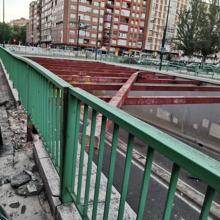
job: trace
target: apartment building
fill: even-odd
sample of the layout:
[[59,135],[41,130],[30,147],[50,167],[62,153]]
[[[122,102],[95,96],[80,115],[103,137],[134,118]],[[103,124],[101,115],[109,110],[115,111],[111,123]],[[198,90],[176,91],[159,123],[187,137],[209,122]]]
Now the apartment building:
[[146,33],[148,21],[150,7],[150,0],[128,0],[124,1],[116,0],[108,0],[106,3],[104,18],[103,44],[111,49],[115,49],[117,53],[124,50],[139,50],[144,49],[144,46],[146,37]]
[[50,44],[51,42],[52,36],[52,15],[53,5],[54,1],[52,0],[42,0],[41,19],[41,44]]
[[37,0],[39,1],[32,1],[29,6],[29,21],[27,25],[27,34],[26,38],[27,43],[34,45],[36,45],[40,43],[41,39],[41,0]]
[[144,48],[145,41],[147,32],[148,16],[150,9],[150,0],[42,0],[41,4],[41,44],[46,45],[62,46],[65,45],[93,48],[98,47],[104,50],[110,50],[119,53],[123,51],[134,50],[140,50]]
[[29,21],[29,20],[22,17],[19,19],[17,19],[10,21],[10,25],[13,26],[18,26],[23,27],[21,26],[26,26]]
[[[169,0],[151,0],[150,10],[149,17],[148,27],[145,45],[145,49],[149,50],[150,51],[160,51],[161,49],[162,40],[167,16]],[[179,16],[180,11],[187,7],[189,0],[171,0],[170,5],[170,10],[167,30],[165,48],[167,52],[174,51],[172,39],[176,37],[177,31],[176,27],[177,27],[179,20]]]

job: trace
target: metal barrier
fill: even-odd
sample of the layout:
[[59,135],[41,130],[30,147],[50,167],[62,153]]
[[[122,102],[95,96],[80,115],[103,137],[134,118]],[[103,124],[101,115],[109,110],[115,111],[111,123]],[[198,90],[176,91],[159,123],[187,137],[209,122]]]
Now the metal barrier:
[[[201,211],[200,219],[207,219],[214,195],[215,191],[220,192],[220,163],[213,159],[153,127],[110,105],[81,89],[72,87],[49,71],[29,60],[12,54],[0,47],[0,56],[10,77],[19,93],[20,99],[23,105],[43,140],[46,147],[61,178],[61,198],[64,203],[74,202],[80,213],[83,219],[88,219],[88,212],[94,144],[97,114],[102,115],[102,122],[98,152],[98,157],[92,215],[92,219],[96,219],[99,193],[100,181],[104,156],[106,133],[105,129],[107,120],[111,120],[113,124],[111,153],[104,209],[104,214],[103,219],[109,219],[109,211],[114,174],[119,133],[119,128],[128,132],[127,150],[121,190],[120,204],[118,211],[118,219],[123,219],[132,161],[132,153],[134,142],[134,137],[148,145],[147,157],[143,176],[141,189],[139,197],[139,205],[137,215],[138,220],[142,219],[145,208],[149,185],[152,164],[155,152],[158,152],[173,162],[172,171],[163,215],[163,219],[170,219],[178,180],[180,171],[182,169],[197,177],[207,184],[207,190]],[[82,181],[87,124],[91,112],[90,143],[88,153],[88,160],[86,170],[86,183],[83,202],[82,199]],[[80,116],[83,114],[81,139],[79,144]],[[79,158],[77,160],[77,154],[79,150]]]

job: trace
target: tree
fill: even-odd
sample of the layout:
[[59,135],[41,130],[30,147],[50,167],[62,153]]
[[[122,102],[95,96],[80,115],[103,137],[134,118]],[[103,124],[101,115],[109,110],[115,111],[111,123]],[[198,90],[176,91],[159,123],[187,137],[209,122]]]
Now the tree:
[[8,24],[4,23],[4,24],[0,22],[0,43],[3,43],[3,37],[6,43],[10,41],[11,37],[11,28]]
[[198,41],[200,51],[203,56],[204,61],[208,55],[213,54],[219,51],[220,49],[220,11],[219,0],[211,0],[207,6],[203,25],[201,27],[201,31],[199,35],[199,43]]
[[196,52],[203,54],[203,60],[205,60],[208,55],[216,52],[220,50],[220,13],[219,0],[210,0],[209,3],[205,3],[200,0],[192,0],[188,9],[186,9],[180,13],[179,18],[179,23],[177,29],[177,36],[175,40],[175,44],[179,50],[183,50],[186,55],[192,55]]
[[198,46],[198,41],[200,32],[200,28],[201,24],[204,20],[204,4],[202,4],[200,0],[192,0],[189,7],[180,12],[179,17],[179,23],[177,29],[177,34],[176,38],[174,42],[179,50],[183,50],[185,55],[191,55],[199,50]]
[[23,27],[17,26],[11,26],[8,24],[4,23],[4,24],[0,22],[0,43],[3,43],[3,37],[6,43],[15,43],[14,40],[16,40],[16,44],[17,43],[21,42],[23,45],[26,41],[26,26],[21,26]]

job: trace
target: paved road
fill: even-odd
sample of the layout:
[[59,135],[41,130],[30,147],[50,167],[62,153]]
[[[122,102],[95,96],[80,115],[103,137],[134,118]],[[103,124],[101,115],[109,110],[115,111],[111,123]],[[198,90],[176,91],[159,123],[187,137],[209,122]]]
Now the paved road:
[[[149,219],[153,220],[162,219],[163,212],[165,203],[168,184],[163,181],[159,178],[156,175],[152,174],[150,184],[149,193],[144,215],[144,219]],[[181,219],[190,220],[199,219],[200,208],[178,193],[175,199],[172,216],[172,219]],[[132,164],[131,174],[129,184],[129,188],[127,197],[127,201],[133,209],[137,212],[138,208],[138,201],[142,179],[143,173],[143,166],[138,163],[137,164],[135,160]],[[116,166],[114,179],[113,183],[117,190],[121,192],[121,187],[124,169],[125,158],[123,150],[119,150],[117,154]],[[181,169],[180,177],[182,180],[199,191],[205,193],[206,189],[206,185],[196,178],[192,176],[188,173],[182,170]],[[155,153],[154,159],[154,163],[165,169],[170,172],[172,167],[172,163],[160,154]],[[105,158],[103,166],[103,173],[108,177],[108,172],[110,159],[111,147],[109,142],[107,141],[105,149]],[[147,150],[147,146],[136,139],[134,145],[135,150],[139,151],[142,155],[146,155]],[[120,139],[126,141],[128,135],[124,132],[120,131]],[[220,195],[216,193],[215,201],[220,201]],[[94,161],[97,162],[97,151],[94,155]],[[120,143],[120,145],[118,149],[122,148]],[[217,218],[212,217],[213,220]]]
[[[167,190],[167,186],[162,182],[154,176],[151,176],[151,180],[150,185],[148,198],[144,214],[144,219],[149,219],[153,220],[162,219],[162,215],[163,213]],[[137,212],[138,208],[138,202],[143,173],[143,169],[139,166],[132,164],[131,175],[130,177],[127,201],[133,209]],[[192,206],[188,203],[185,202],[176,196],[172,215],[172,219],[185,219],[187,220],[198,219],[199,215],[198,211]],[[121,186],[122,182],[123,174],[125,159],[123,155],[119,153],[117,153],[116,167],[115,172],[114,181],[113,183],[117,190],[121,192]],[[106,176],[108,176],[108,171],[110,159],[110,154],[111,150],[109,145],[107,144],[105,150],[105,158],[103,166],[103,171]],[[97,156],[95,153],[94,157],[95,163],[97,160]]]

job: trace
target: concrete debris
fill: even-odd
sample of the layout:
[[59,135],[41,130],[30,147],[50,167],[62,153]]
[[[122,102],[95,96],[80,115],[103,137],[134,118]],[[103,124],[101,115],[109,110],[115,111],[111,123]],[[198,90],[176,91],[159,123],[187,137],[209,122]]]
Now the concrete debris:
[[19,202],[15,202],[8,205],[12,208],[17,208],[21,205],[20,204]]
[[8,102],[8,100],[3,100],[5,101],[0,101],[0,106],[5,106]]
[[11,181],[11,185],[13,188],[17,188],[25,184],[31,180],[31,179],[30,175],[27,174],[23,172],[21,173],[20,173],[16,175],[12,176]]
[[31,180],[36,180],[37,179],[36,175],[32,173],[32,172],[28,170],[24,170],[25,173],[31,177]]
[[43,185],[42,182],[34,181],[30,181],[27,185],[27,190],[28,188],[29,195],[39,195],[43,189]]
[[[19,105],[15,106],[14,100],[8,87],[0,66],[0,122],[3,145],[0,150],[0,220],[4,213],[8,213],[7,218],[5,216],[4,220],[9,219],[24,220],[22,219],[39,220],[50,220],[54,219],[51,214],[49,205],[47,199],[42,201],[39,195],[44,194],[42,181],[36,167],[33,156],[33,142],[26,143],[27,117],[22,106]],[[23,196],[18,195],[15,191],[19,191]]]
[[2,185],[10,183],[10,177],[8,176],[4,176],[0,177],[0,186],[2,186]]
[[21,208],[21,214],[24,214],[26,210],[26,206],[24,204]]
[[16,194],[22,196],[33,196],[38,195],[42,192],[43,188],[43,183],[38,181],[30,181],[30,182],[17,188],[15,191]]

